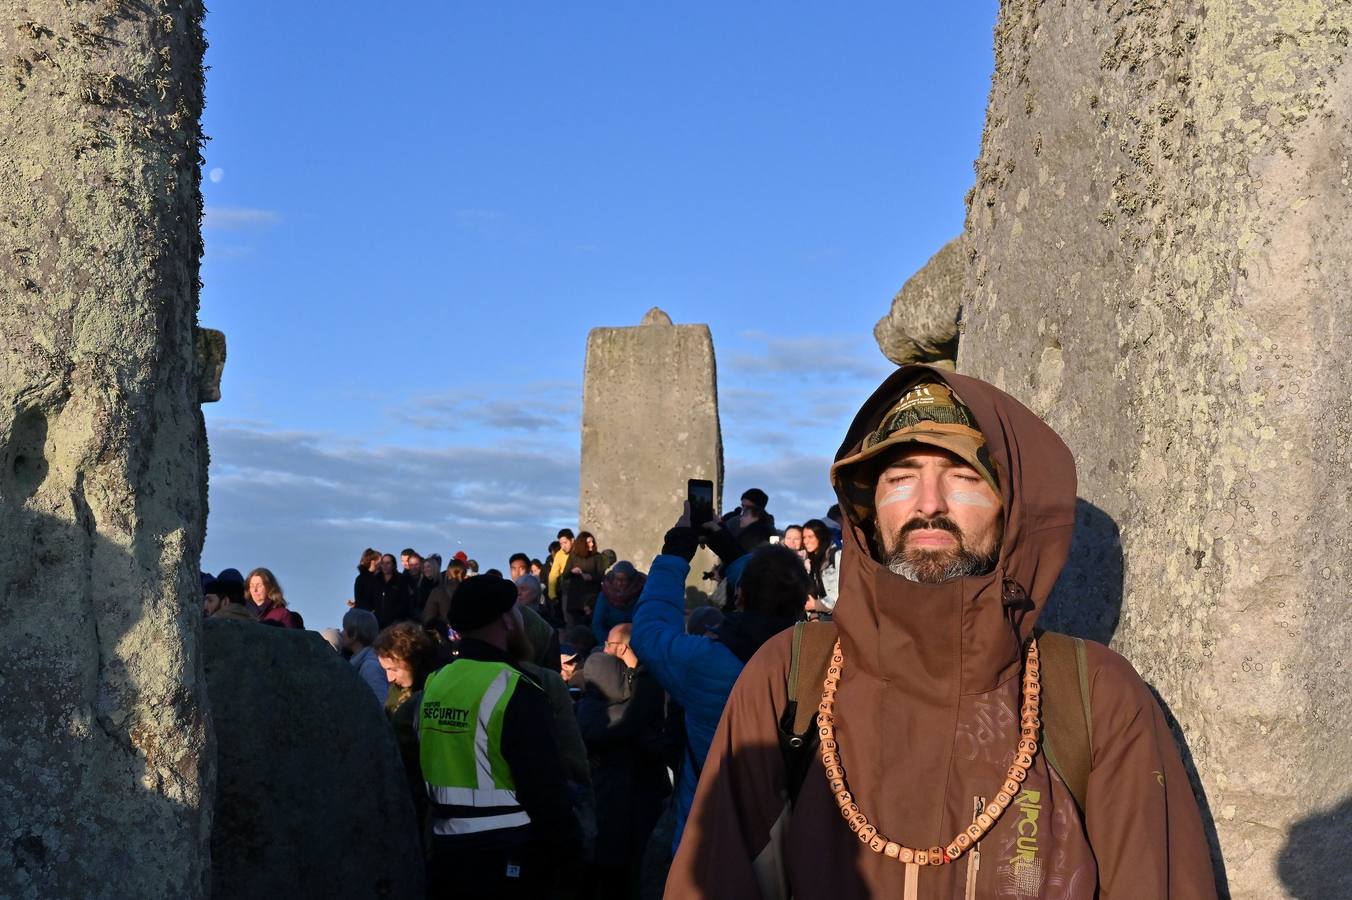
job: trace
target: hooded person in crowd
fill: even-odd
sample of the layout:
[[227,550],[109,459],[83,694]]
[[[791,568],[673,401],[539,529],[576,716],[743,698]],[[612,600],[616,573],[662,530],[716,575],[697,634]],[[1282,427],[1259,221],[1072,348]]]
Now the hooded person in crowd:
[[592,618],[592,629],[599,645],[605,643],[608,635],[616,625],[633,622],[634,603],[641,594],[646,577],[627,561],[619,561],[603,576],[601,591],[596,600]]
[[[1055,433],[1017,401],[984,382],[924,366],[909,366],[892,375],[862,407],[837,454],[832,476],[846,526],[835,622],[804,625],[836,638],[822,685],[797,698],[818,714],[806,733],[815,746],[794,778],[779,740],[795,661],[793,632],[771,640],[742,672],[709,750],[698,794],[667,887],[667,897],[905,898],[909,900],[1036,897],[1212,900],[1217,894],[1196,800],[1160,707],[1129,663],[1103,646],[1085,640],[1068,654],[1073,686],[1078,653],[1083,694],[1070,704],[1042,703],[1043,688],[1065,682],[1052,671],[1050,647],[1070,640],[1033,630],[1067,556],[1074,522],[1076,483],[1072,455]],[[1051,755],[1051,721],[1083,711],[1084,753]]]

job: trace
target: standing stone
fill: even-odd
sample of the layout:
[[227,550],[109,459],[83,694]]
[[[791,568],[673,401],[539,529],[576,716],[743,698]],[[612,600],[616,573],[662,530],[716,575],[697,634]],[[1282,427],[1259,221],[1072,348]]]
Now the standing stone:
[[[964,238],[974,257],[966,273],[959,369],[997,383],[1025,401],[1066,437],[1079,463],[1082,497],[1117,526],[1097,530],[1105,542],[1120,536],[1124,564],[1120,620],[1113,642],[1159,692],[1179,724],[1209,806],[1232,897],[1352,897],[1352,759],[1345,748],[1352,729],[1352,619],[1348,613],[1352,559],[1352,147],[1352,4],[1269,0],[1154,3],[1004,1],[995,31],[996,71]],[[1057,601],[1065,621],[1103,621],[1104,596],[1081,571],[1063,584]],[[1113,547],[1087,548],[1111,559]]]
[[[596,535],[600,547],[609,547],[644,571],[661,548],[664,536],[681,512],[689,478],[702,478],[714,481],[715,511],[720,510],[723,467],[717,400],[715,358],[710,331],[706,325],[673,325],[666,313],[654,307],[638,327],[595,328],[589,335],[585,370],[579,524]],[[713,564],[702,552],[692,566],[692,585],[698,586],[699,573]]]
[[200,242],[199,115],[203,104],[201,3],[178,0],[147,4],[19,0],[0,8],[0,500],[0,722],[0,897],[200,897],[206,893],[213,744],[201,680],[199,559],[206,513],[206,448],[194,351]]
[[394,735],[372,691],[351,666],[316,633],[211,618],[204,627],[205,671],[217,741],[217,785],[211,841],[212,897],[218,900],[286,897],[416,898],[424,896],[422,853],[409,783]]

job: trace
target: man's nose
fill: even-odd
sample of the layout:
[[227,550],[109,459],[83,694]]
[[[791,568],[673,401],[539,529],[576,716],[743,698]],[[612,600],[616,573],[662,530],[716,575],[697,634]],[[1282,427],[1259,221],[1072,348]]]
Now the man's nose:
[[930,518],[947,512],[947,502],[942,490],[941,478],[921,477],[918,487],[917,511]]

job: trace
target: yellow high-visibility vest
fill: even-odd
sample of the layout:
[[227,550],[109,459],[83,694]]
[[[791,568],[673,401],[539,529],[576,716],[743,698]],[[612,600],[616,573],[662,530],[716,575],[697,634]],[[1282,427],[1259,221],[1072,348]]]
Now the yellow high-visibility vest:
[[451,836],[521,827],[530,823],[530,817],[517,800],[512,772],[500,750],[504,715],[522,675],[506,663],[460,659],[434,673],[426,682],[418,713],[419,749],[423,776],[432,805],[434,834]]

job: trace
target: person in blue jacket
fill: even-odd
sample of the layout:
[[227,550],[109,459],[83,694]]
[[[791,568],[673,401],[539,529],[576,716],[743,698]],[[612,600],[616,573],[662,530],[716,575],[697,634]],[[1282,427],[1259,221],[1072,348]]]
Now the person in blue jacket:
[[632,623],[637,599],[641,594],[646,576],[640,572],[629,561],[618,561],[602,579],[602,586],[593,610],[592,629],[599,645],[605,644],[611,629],[620,624]]
[[[677,790],[676,825],[672,853],[679,844],[705,758],[729,694],[744,665],[766,640],[791,626],[802,611],[811,587],[801,561],[793,551],[774,543],[761,546],[748,556],[723,527],[713,522],[701,533],[688,525],[688,511],[666,535],[662,553],[653,561],[634,615],[631,647],[657,680],[685,712],[686,747]],[[713,636],[689,635],[685,629],[685,588],[690,562],[703,539],[725,562],[730,596],[735,598],[736,611],[728,614]]]

